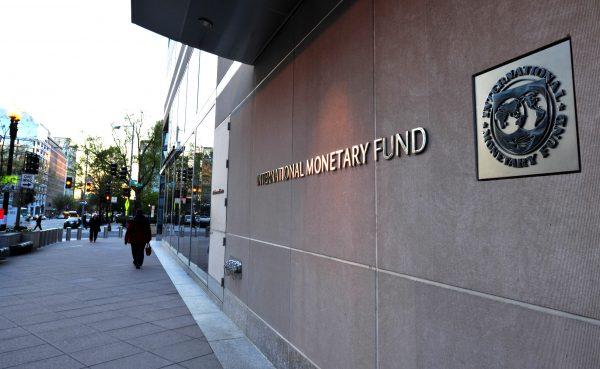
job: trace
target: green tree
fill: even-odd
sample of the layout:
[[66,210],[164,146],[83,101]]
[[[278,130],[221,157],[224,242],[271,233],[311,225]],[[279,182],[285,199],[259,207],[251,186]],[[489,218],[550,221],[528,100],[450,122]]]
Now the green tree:
[[57,211],[61,212],[59,211],[73,210],[77,209],[78,204],[77,203],[71,196],[65,195],[58,195],[52,199],[52,202]]
[[[104,196],[107,192],[114,196],[120,197],[122,182],[110,173],[110,165],[113,163],[117,164],[119,168],[126,165],[125,157],[120,148],[114,145],[106,147],[101,139],[97,137],[88,137],[85,141],[84,150],[84,154],[80,159],[77,167],[78,171],[79,177],[84,179],[79,185],[80,189],[84,186],[86,182],[90,182],[92,186],[91,190],[86,193],[88,204],[87,211],[107,212],[112,210],[113,205],[107,202]],[[120,210],[123,201],[119,201],[115,208]],[[87,168],[87,178],[84,176]]]
[[159,173],[161,161],[163,121],[157,121],[147,135],[145,140],[140,138],[138,146],[138,154],[135,158],[139,168],[137,182],[140,184],[134,189],[136,193],[137,205],[142,207],[145,212],[148,205],[157,205],[158,199],[158,189]]
[[79,176],[83,179],[86,166],[88,175],[87,181],[92,182],[93,188],[88,196],[88,202],[91,207],[98,210],[109,207],[104,198],[105,193],[110,192],[112,196],[118,196],[118,203],[115,209],[123,209],[124,199],[121,195],[124,187],[130,184],[110,174],[110,165],[114,163],[118,165],[118,172],[123,166],[129,169],[129,158],[127,154],[130,149],[132,140],[138,144],[134,148],[133,160],[139,168],[135,179],[138,185],[132,188],[135,193],[136,200],[130,211],[139,207],[147,213],[151,205],[156,205],[158,200],[158,173],[160,168],[162,136],[162,121],[155,122],[153,126],[143,135],[144,123],[142,114],[137,118],[132,115],[126,115],[125,120],[128,124],[128,129],[124,129],[113,127],[113,143],[107,147],[99,137],[88,137],[85,142],[84,149],[86,154],[81,157],[78,164]]

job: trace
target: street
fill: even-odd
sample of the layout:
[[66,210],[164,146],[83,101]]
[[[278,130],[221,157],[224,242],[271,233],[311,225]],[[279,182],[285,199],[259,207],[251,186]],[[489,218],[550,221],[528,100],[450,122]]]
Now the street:
[[[67,219],[47,219],[42,221],[42,227],[45,228],[62,228],[65,220]],[[32,221],[27,221],[22,225],[26,226],[25,225],[31,228],[35,227],[35,220],[30,220]]]
[[[64,223],[66,219],[47,219],[42,221],[42,229],[55,228],[63,228]],[[111,231],[108,236],[113,237],[118,235],[118,229],[120,225],[116,223],[111,223]],[[32,229],[36,226],[35,220],[31,220],[22,224]],[[83,228],[82,226],[82,238],[86,238],[89,237],[89,229]],[[103,230],[105,225],[103,225],[99,234],[98,237],[103,237]],[[76,232],[75,228],[72,231],[72,238],[75,238]],[[125,232],[125,230],[122,231]]]

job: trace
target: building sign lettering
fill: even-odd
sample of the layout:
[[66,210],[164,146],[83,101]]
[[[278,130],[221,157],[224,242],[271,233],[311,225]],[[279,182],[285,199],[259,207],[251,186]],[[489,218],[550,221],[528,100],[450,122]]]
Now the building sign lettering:
[[344,170],[368,164],[369,160],[378,161],[382,159],[389,160],[405,155],[417,155],[423,152],[427,145],[427,131],[420,126],[411,130],[385,137],[378,138],[374,140],[315,156],[311,158],[274,169],[257,175],[257,185],[261,186],[294,179],[298,179],[313,175],[317,175],[338,170]]

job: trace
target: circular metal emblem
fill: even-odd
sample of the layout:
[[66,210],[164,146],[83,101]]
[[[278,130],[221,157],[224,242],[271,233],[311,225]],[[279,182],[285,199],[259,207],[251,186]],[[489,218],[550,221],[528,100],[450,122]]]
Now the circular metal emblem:
[[537,164],[538,152],[545,158],[549,155],[549,150],[557,147],[562,134],[565,130],[567,119],[566,115],[559,113],[567,107],[559,100],[567,93],[561,87],[561,83],[551,71],[541,66],[525,66],[515,68],[498,80],[491,90],[485,102],[483,118],[489,118],[483,122],[483,137],[490,154],[505,165],[518,168],[526,167]]

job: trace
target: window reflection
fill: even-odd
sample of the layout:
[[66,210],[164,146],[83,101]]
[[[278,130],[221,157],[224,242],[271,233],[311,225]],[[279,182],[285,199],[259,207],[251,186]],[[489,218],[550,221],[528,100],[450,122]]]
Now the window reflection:
[[212,147],[205,147],[197,143],[194,154],[194,177],[192,193],[193,213],[193,219],[191,243],[192,247],[191,250],[190,261],[205,272],[208,270],[208,261],[210,226],[210,213],[212,166]]
[[193,176],[194,166],[193,168],[194,152],[194,140],[189,140],[180,159],[180,193],[179,202],[180,206],[179,221],[178,250],[179,254],[187,262],[190,256],[190,242],[192,222],[193,206],[192,198]]
[[[164,200],[163,221],[163,239],[178,253],[179,257],[189,263],[191,269],[205,281],[207,277],[211,217],[211,192],[215,119],[215,105],[217,58],[213,55],[198,51],[194,51],[173,101],[170,106],[168,120],[168,133],[166,137],[166,151],[178,156],[170,161],[163,174],[165,183],[162,195]],[[177,149],[184,147],[183,152]]]

